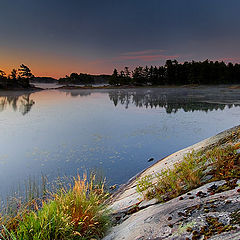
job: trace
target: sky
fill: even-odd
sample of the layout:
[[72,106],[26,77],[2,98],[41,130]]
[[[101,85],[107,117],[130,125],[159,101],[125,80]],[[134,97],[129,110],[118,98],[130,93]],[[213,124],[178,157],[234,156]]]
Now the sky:
[[71,72],[97,74],[111,74],[114,68],[121,69],[128,65],[132,69],[137,66],[154,65],[163,65],[167,59],[175,59],[180,62],[195,60],[200,62],[205,59],[236,62],[240,62],[240,0],[234,0],[129,0],[44,0],[38,1],[34,0],[1,0],[0,27],[0,69],[8,73],[12,68],[16,68],[22,63],[30,67],[36,76],[42,76],[63,77]]

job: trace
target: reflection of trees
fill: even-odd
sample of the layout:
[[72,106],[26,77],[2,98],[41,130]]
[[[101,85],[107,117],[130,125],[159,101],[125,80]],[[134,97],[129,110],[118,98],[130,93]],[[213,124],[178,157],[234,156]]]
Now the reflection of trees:
[[25,95],[17,96],[0,96],[0,112],[4,111],[8,107],[12,108],[14,111],[18,111],[17,110],[23,114],[23,115],[27,114],[35,103],[30,97],[31,94],[23,94]]
[[82,96],[80,97],[84,96],[88,96],[92,94],[91,93],[90,91],[86,91],[80,90],[82,91],[67,91],[66,93],[67,97],[69,95],[72,97]]
[[[167,95],[163,94],[144,92],[126,91],[113,91],[109,93],[109,97],[111,101],[113,101],[114,105],[116,106],[119,104],[125,105],[125,109],[129,107],[129,104],[133,104],[137,107],[154,108],[160,107],[165,109],[167,113],[175,113],[182,108],[185,112],[196,111],[204,111],[206,112],[214,110],[222,110],[225,108],[226,104],[211,103],[194,101],[193,99],[189,98],[180,97],[176,98],[172,97],[170,99]],[[230,108],[238,105],[228,104],[227,106]]]

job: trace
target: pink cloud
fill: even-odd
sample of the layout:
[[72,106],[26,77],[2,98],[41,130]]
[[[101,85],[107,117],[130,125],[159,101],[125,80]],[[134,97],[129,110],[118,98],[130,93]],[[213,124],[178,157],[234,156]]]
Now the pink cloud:
[[239,62],[240,61],[240,57],[226,57],[218,59],[218,61],[231,62]]
[[170,55],[164,54],[162,53],[167,51],[166,50],[158,49],[147,49],[147,50],[128,52],[123,53],[119,56],[113,59],[116,60],[133,60],[149,62],[154,61],[165,60],[170,59],[174,59],[179,58],[179,55]]
[[182,56],[176,55],[171,55],[165,54],[166,50],[156,49],[147,49],[147,50],[128,52],[124,52],[117,56],[109,58],[103,58],[95,59],[91,61],[88,62],[88,64],[95,68],[103,68],[109,66],[120,66],[123,64],[127,65],[140,64],[144,64],[148,62],[156,62],[165,61],[169,59],[178,59]]
[[159,52],[163,52],[167,50],[157,49],[147,49],[149,50],[138,51],[132,52],[128,52],[121,54],[123,55],[127,55],[127,56],[131,55],[129,56],[135,55],[139,55],[154,54],[158,54]]
[[174,59],[179,58],[179,55],[167,55],[158,54],[154,55],[139,55],[133,56],[135,55],[129,56],[131,55],[127,56],[121,56],[120,55],[119,60],[132,60],[149,61],[156,61],[161,60]]

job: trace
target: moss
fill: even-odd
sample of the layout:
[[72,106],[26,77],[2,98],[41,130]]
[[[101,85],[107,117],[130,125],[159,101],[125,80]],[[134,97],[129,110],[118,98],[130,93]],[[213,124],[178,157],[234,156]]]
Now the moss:
[[240,209],[236,211],[230,215],[231,220],[230,221],[231,224],[236,224],[240,225]]
[[225,182],[224,184],[219,186],[214,185],[212,185],[217,187],[212,188],[214,187],[211,187],[208,189],[210,193],[220,193],[226,191],[231,190],[237,187],[238,186],[237,184],[237,180],[239,179],[235,178],[234,179],[226,180],[226,184]]
[[137,204],[133,206],[127,211],[127,214],[130,215],[139,211],[140,209],[138,205]]
[[206,219],[207,224],[205,226],[201,227],[200,234],[204,236],[204,239],[207,239],[214,235],[224,233],[222,232],[226,232],[231,231],[236,229],[236,227],[228,224],[229,225],[224,225],[223,223],[219,221],[219,218],[210,216],[207,216]]

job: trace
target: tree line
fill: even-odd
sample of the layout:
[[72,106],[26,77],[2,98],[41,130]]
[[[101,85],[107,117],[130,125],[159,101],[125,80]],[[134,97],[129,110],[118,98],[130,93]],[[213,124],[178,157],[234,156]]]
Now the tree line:
[[128,67],[125,68],[119,72],[115,68],[109,82],[110,85],[132,85],[136,86],[151,85],[176,85],[199,84],[223,84],[240,83],[240,64],[227,63],[217,61],[213,62],[213,61],[206,60],[202,62],[198,62],[194,61],[190,62],[179,63],[175,60],[167,60],[164,66],[136,67],[131,73]]
[[20,69],[12,69],[11,73],[7,76],[5,72],[2,70],[0,70],[0,88],[4,89],[19,88],[30,88],[31,86],[30,81],[34,76],[31,71],[29,67],[23,64],[21,64],[19,68]]
[[110,78],[111,78],[111,75],[103,75],[105,74],[99,75],[94,75],[83,73],[77,74],[79,73],[72,73],[68,76],[67,74],[65,77],[61,78],[59,78],[58,83],[61,84],[69,84],[86,85],[99,84],[108,83]]
[[62,78],[61,78],[58,80],[59,84],[92,84],[94,83],[94,79],[92,75],[88,74],[80,73],[81,74],[75,73],[71,73],[70,76],[66,75],[66,77]]

